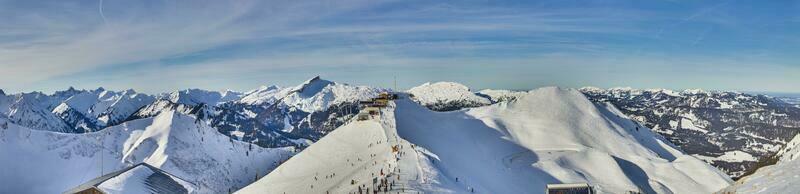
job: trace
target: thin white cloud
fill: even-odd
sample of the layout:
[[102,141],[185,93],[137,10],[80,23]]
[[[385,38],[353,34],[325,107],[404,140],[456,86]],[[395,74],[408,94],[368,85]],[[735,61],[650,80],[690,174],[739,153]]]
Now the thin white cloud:
[[[646,50],[634,55],[624,42],[640,41],[658,33],[658,29],[642,25],[652,21],[668,20],[675,15],[644,10],[622,9],[603,7],[582,7],[563,9],[521,9],[514,7],[493,7],[444,4],[402,6],[392,9],[397,2],[362,0],[340,1],[245,1],[166,1],[32,2],[0,1],[0,15],[6,22],[0,22],[0,86],[13,91],[50,90],[67,86],[62,84],[94,85],[109,87],[133,87],[143,91],[161,91],[189,87],[228,87],[242,89],[261,83],[241,84],[240,80],[255,81],[277,79],[258,77],[262,74],[274,76],[281,71],[303,71],[314,75],[314,69],[387,67],[401,70],[430,67],[437,71],[447,68],[462,67],[466,71],[483,66],[491,68],[523,67],[530,70],[576,72],[603,71],[640,72],[647,68],[673,71],[673,65],[694,64],[701,67],[714,68],[730,67],[722,71],[740,72],[749,67],[742,63],[774,65],[781,62],[765,63],[765,56],[742,60],[711,59],[684,55],[671,57],[652,54]],[[169,64],[163,59],[203,57],[204,52],[232,52],[179,65]],[[727,16],[714,18],[691,16],[689,20],[725,24],[730,22]],[[713,38],[714,34],[702,34],[686,44]],[[716,8],[699,15],[726,16]],[[788,67],[781,72],[797,72],[796,68]],[[773,87],[785,90],[788,86]],[[151,84],[158,79],[160,84]]]

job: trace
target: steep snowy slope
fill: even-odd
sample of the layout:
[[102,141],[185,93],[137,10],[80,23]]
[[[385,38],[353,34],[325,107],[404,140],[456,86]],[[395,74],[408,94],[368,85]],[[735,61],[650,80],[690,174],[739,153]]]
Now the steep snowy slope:
[[211,124],[225,134],[229,134],[247,142],[252,142],[265,147],[288,146],[306,147],[309,141],[315,141],[353,117],[357,111],[358,101],[369,99],[378,95],[382,89],[338,83],[315,77],[296,86],[284,88],[273,86],[260,88],[249,92],[240,100],[227,103],[217,107],[215,115],[211,119]]
[[627,115],[651,128],[668,139],[687,153],[702,159],[721,169],[734,178],[756,169],[758,161],[774,155],[780,148],[800,131],[800,109],[770,96],[732,92],[693,90],[675,91],[663,89],[650,89],[612,88],[608,89],[592,88],[581,88],[582,92],[593,101],[612,103]]
[[593,104],[577,91],[554,88],[541,88],[515,101],[461,111],[445,113],[431,113],[412,104],[403,105],[403,101],[398,102],[397,115],[397,126],[400,136],[428,150],[437,158],[436,164],[445,176],[453,179],[457,177],[466,181],[464,185],[482,192],[515,193],[526,193],[532,191],[542,191],[546,183],[561,183],[588,182],[599,190],[614,193],[629,191],[689,193],[704,193],[711,192],[728,185],[730,181],[725,175],[712,167],[690,156],[682,154],[656,135],[630,121],[610,107]]
[[630,191],[669,193],[709,193],[727,186],[732,182],[726,175],[702,161],[683,154],[657,135],[629,120],[611,106],[593,104],[577,91],[554,88],[542,88],[513,101],[489,106],[449,112],[433,112],[405,98],[395,101],[396,105],[383,110],[381,117],[366,121],[356,121],[341,127],[308,148],[262,179],[240,191],[242,193],[294,193],[307,191],[340,193],[379,188],[373,185],[373,181],[390,183],[386,190],[414,193],[418,191],[431,193],[542,193],[547,183],[564,183],[587,182],[602,192],[619,193]]
[[461,84],[452,82],[439,82],[435,83],[428,83],[409,89],[408,92],[413,95],[416,101],[425,106],[433,110],[440,111],[451,111],[466,107],[475,107],[488,105],[492,103],[492,101],[485,97],[476,95],[467,87]]
[[214,113],[214,107],[229,102],[238,100],[242,97],[241,93],[230,91],[224,91],[222,92],[197,89],[187,89],[164,94],[153,101],[152,101],[129,116],[126,120],[152,117],[167,111],[177,111],[183,114],[190,114],[201,117],[204,119]]
[[62,132],[70,132],[71,128],[62,120],[59,117],[52,113],[45,106],[50,103],[50,98],[40,93],[25,93],[23,94],[17,94],[10,96],[6,96],[0,104],[0,108],[4,108],[0,111],[0,115],[5,115],[10,122],[37,130],[42,130]]
[[53,114],[57,115],[69,125],[74,133],[81,133],[95,131],[122,122],[138,109],[154,101],[154,97],[147,95],[139,94],[132,90],[128,90],[121,92],[109,91],[102,88],[96,90],[80,92],[76,93],[64,101],[52,110]]
[[488,96],[494,103],[514,100],[523,96],[527,94],[527,91],[519,91],[503,90],[489,89],[485,89],[478,92],[478,95]]
[[272,104],[281,98],[287,95],[292,89],[288,89],[282,88],[278,86],[273,85],[271,86],[263,86],[256,89],[248,92],[244,94],[242,98],[238,100],[239,103],[255,105],[262,104]]
[[188,89],[170,93],[167,97],[170,101],[176,103],[180,104],[193,105],[204,104],[212,106],[231,101],[237,100],[241,98],[242,94],[237,92],[231,91],[224,91],[220,92],[216,91],[210,91],[198,89]]
[[105,126],[110,126],[118,124],[122,122],[139,109],[155,101],[154,97],[149,95],[137,93],[132,90],[127,90],[121,94],[105,98],[103,94],[101,98],[102,105],[96,103],[94,112],[98,121],[105,124]]
[[800,193],[800,163],[800,139],[800,135],[796,135],[793,140],[787,143],[785,148],[781,149],[777,154],[778,160],[777,164],[765,167],[759,169],[753,174],[746,176],[739,180],[731,186],[718,192],[721,193]]
[[200,193],[223,193],[243,187],[268,172],[292,154],[293,148],[283,148],[267,149],[245,143],[234,141],[201,122],[197,123],[195,117],[168,111],[155,117],[130,121],[103,130],[99,132],[80,134],[67,134],[33,130],[8,122],[5,118],[0,118],[0,166],[5,167],[0,173],[0,193],[59,193],[101,175],[101,170],[106,173],[139,163],[145,162],[197,185]]
[[[364,182],[372,178],[369,172],[379,172],[381,168],[385,168],[384,163],[392,158],[389,145],[386,141],[386,135],[380,123],[375,120],[367,121],[357,121],[341,127],[281,165],[265,177],[239,191],[241,193],[323,193],[327,192],[336,193],[344,193],[356,190],[356,185],[351,184],[351,180],[359,180],[358,185],[371,183]],[[380,165],[376,165],[374,161],[381,161]],[[379,143],[383,139],[383,144]]]

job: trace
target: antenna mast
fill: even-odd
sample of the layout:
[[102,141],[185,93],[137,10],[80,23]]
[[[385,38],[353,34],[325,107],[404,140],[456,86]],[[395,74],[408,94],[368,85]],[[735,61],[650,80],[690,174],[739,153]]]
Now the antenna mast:
[[104,131],[101,131],[100,134],[101,134],[100,141],[101,151],[100,149],[101,154],[100,152],[101,157],[100,158],[100,176],[104,175],[104,148],[104,141],[105,135]]

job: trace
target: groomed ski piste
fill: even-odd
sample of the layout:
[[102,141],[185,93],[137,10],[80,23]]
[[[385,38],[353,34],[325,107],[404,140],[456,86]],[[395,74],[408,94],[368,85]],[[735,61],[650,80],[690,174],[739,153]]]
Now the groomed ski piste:
[[532,91],[515,100],[488,106],[448,112],[433,112],[404,96],[392,102],[377,115],[362,121],[354,120],[335,130],[254,183],[242,189],[237,193],[361,193],[369,193],[377,189],[391,193],[544,193],[547,183],[587,183],[600,193],[624,193],[630,191],[645,193],[712,193],[730,185],[732,181],[726,175],[715,168],[691,156],[684,154],[658,135],[630,120],[610,105],[592,103],[576,90],[550,87]]

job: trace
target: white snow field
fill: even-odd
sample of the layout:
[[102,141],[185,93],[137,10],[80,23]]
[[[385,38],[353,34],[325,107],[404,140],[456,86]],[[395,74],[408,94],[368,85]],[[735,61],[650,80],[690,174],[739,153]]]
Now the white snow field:
[[723,172],[693,157],[683,154],[657,135],[631,121],[611,106],[593,104],[578,91],[556,88],[542,88],[523,95],[518,99],[489,106],[446,112],[434,112],[404,97],[384,108],[380,116],[366,121],[354,121],[339,128],[291,159],[263,178],[239,191],[241,193],[358,193],[359,187],[374,190],[373,180],[388,180],[390,193],[544,193],[547,183],[577,183],[586,182],[602,193],[622,193],[629,191],[652,193],[710,193],[730,185],[731,181]]
[[257,176],[263,176],[292,154],[293,148],[283,148],[267,149],[253,146],[251,151],[249,144],[232,140],[191,116],[184,115],[170,111],[166,111],[153,118],[134,120],[93,133],[77,134],[69,134],[29,129],[9,122],[5,118],[0,118],[0,164],[3,168],[0,172],[0,193],[60,193],[101,175],[101,166],[103,173],[108,173],[143,162],[150,164],[197,186],[196,193],[223,193],[236,190],[256,180]]
[[451,82],[438,82],[434,83],[426,83],[412,88],[408,90],[409,93],[415,96],[415,100],[426,106],[443,106],[444,109],[447,105],[459,104],[458,107],[475,107],[488,105],[492,103],[490,99],[476,95],[466,86],[459,83]]
[[786,147],[776,154],[780,157],[777,164],[760,168],[752,175],[746,176],[739,180],[731,186],[720,191],[717,193],[800,193],[800,159],[800,135],[796,135],[791,141],[786,144]]

